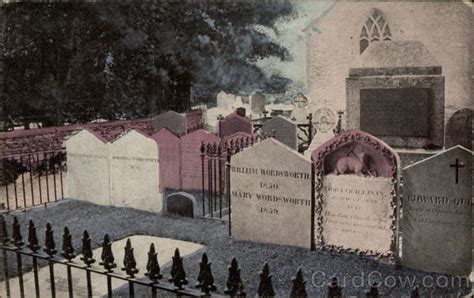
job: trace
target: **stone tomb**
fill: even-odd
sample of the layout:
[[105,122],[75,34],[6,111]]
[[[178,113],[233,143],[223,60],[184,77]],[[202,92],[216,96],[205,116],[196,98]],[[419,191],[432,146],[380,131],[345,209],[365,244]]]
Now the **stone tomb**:
[[228,136],[238,132],[245,132],[251,134],[252,132],[252,126],[249,118],[244,115],[240,115],[236,112],[233,112],[220,121],[219,122],[219,136],[222,137]]
[[110,182],[109,170],[108,145],[104,139],[87,130],[81,130],[65,141],[67,160],[67,171],[66,180],[68,192],[66,195],[69,198],[84,200],[101,205],[111,205],[111,197],[109,184]]
[[[202,161],[200,149],[202,142],[219,145],[221,139],[218,137],[202,129],[198,130],[186,135],[181,138],[181,172],[182,190],[202,190]],[[207,172],[207,167],[205,167],[205,178],[204,187],[208,189]]]
[[166,198],[166,212],[170,214],[180,215],[181,216],[194,218],[197,214],[196,213],[197,203],[195,198],[191,194],[184,192],[179,192],[170,194]]
[[263,123],[262,130],[265,135],[273,136],[273,137],[289,147],[296,150],[298,145],[297,138],[297,124],[280,115],[279,115]]
[[404,180],[401,228],[402,232],[402,264],[420,270],[458,275],[469,275],[471,271],[472,257],[472,235],[471,174],[472,152],[460,146],[456,146],[448,150],[409,166],[403,169],[403,176]]
[[165,127],[150,137],[158,143],[159,152],[160,170],[160,192],[163,192],[168,189],[173,190],[179,190],[181,187],[181,177],[180,173],[181,167],[181,142],[179,138],[167,129]]
[[128,207],[155,212],[160,212],[162,209],[162,196],[159,185],[159,163],[158,144],[152,139],[134,130],[130,130],[111,143],[109,144],[111,188],[112,202],[114,206],[123,207]]
[[231,205],[232,235],[237,240],[243,240],[284,245],[288,245],[311,248],[311,162],[303,157],[295,151],[278,141],[271,138],[246,149],[232,157],[230,173],[231,185]]
[[179,136],[186,133],[186,119],[185,115],[172,111],[168,111],[163,113],[162,113],[155,117],[153,121],[153,130],[156,132],[162,129],[162,128],[166,128],[172,132]]
[[340,135],[322,145],[311,154],[314,161],[315,173],[316,206],[315,231],[316,246],[331,248],[341,251],[363,251],[368,254],[391,257],[395,255],[396,239],[396,225],[397,179],[399,159],[396,153],[385,144],[371,135],[357,130],[353,130]]
[[391,146],[398,148],[418,148],[431,147],[442,148],[444,141],[444,79],[441,66],[424,45],[419,41],[381,41],[372,44],[367,48],[349,71],[349,76],[346,80],[347,101],[346,102],[347,128],[363,130],[381,139]]

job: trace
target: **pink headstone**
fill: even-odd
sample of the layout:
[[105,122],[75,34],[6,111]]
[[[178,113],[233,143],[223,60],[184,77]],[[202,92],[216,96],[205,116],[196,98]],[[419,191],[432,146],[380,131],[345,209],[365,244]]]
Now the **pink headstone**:
[[160,171],[160,191],[162,192],[166,189],[180,190],[181,186],[181,177],[180,173],[181,163],[181,151],[180,146],[181,142],[179,138],[167,129],[165,127],[151,136],[158,144]]
[[[398,156],[389,146],[379,139],[367,133],[357,130],[350,130],[324,143],[312,152],[311,156],[314,162],[315,170],[322,171],[324,175],[332,173],[340,174],[341,170],[353,171],[350,162],[359,160],[364,167],[361,174],[379,177],[396,178],[399,163]],[[347,164],[344,164],[345,160]]]
[[252,125],[249,118],[245,116],[240,116],[235,112],[230,114],[223,119],[219,123],[219,133],[220,137],[226,137],[238,132],[244,132],[250,134],[252,133]]
[[[182,190],[200,190],[202,187],[202,162],[200,149],[202,141],[206,144],[219,144],[221,139],[218,137],[202,129],[198,130],[186,135],[181,138],[181,161],[182,163],[181,168]],[[205,167],[205,188],[207,188],[207,167]]]

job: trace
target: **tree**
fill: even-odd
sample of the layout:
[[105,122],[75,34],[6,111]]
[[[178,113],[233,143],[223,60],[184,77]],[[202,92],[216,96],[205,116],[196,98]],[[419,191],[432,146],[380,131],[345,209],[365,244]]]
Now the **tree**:
[[257,90],[280,92],[285,89],[290,81],[276,74],[266,74],[254,64],[260,59],[272,56],[285,60],[291,59],[288,50],[270,38],[266,32],[271,29],[277,33],[276,24],[279,19],[293,17],[293,6],[288,2],[262,3],[251,1],[247,2],[203,3],[189,1],[179,2],[164,1],[147,3],[134,2],[121,4],[105,3],[9,3],[6,10],[6,69],[8,77],[7,93],[11,96],[4,106],[8,116],[27,125],[32,122],[40,122],[44,125],[60,125],[64,123],[86,122],[96,118],[117,119],[142,117],[169,109],[184,111],[190,108],[190,88],[198,88],[208,94],[220,90],[231,92],[250,92]]

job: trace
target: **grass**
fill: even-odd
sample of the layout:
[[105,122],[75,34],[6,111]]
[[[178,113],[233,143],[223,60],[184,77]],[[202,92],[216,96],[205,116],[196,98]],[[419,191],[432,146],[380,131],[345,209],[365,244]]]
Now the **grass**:
[[[26,212],[17,212],[6,216],[10,235],[13,216],[17,216],[22,227],[23,239],[27,238],[26,227],[29,219],[33,220],[37,228],[40,243],[44,244],[44,228],[47,222],[51,223],[55,232],[56,248],[61,249],[62,229],[67,225],[73,237],[73,246],[80,252],[82,232],[87,229],[92,239],[93,248],[99,247],[106,232],[115,240],[138,234],[172,238],[185,241],[190,241],[205,245],[219,294],[223,294],[228,272],[227,268],[232,257],[236,257],[242,270],[241,274],[247,294],[252,297],[256,294],[259,280],[259,273],[265,262],[269,263],[275,290],[279,295],[288,296],[292,285],[291,280],[300,266],[307,281],[307,291],[310,296],[321,296],[327,291],[327,286],[321,287],[313,284],[312,276],[319,277],[324,276],[324,281],[335,275],[346,280],[343,291],[344,295],[360,295],[369,287],[367,277],[372,271],[377,283],[385,279],[388,285],[392,280],[391,275],[396,279],[410,280],[414,279],[420,288],[421,294],[442,295],[455,294],[461,291],[464,295],[470,291],[467,287],[438,287],[424,288],[421,282],[424,276],[430,276],[435,281],[449,276],[441,274],[431,274],[406,268],[396,269],[391,265],[378,262],[368,258],[364,258],[351,254],[339,254],[321,251],[312,252],[307,249],[232,240],[228,235],[228,227],[225,221],[198,218],[193,219],[162,215],[126,208],[99,206],[87,202],[72,200],[65,200],[48,206],[30,209]],[[192,255],[183,261],[190,285],[194,285],[198,274],[201,255]],[[408,296],[412,286],[398,283],[394,288],[383,284],[379,290],[384,296]],[[365,285],[351,284],[350,279],[357,276],[365,277]],[[13,254],[9,254],[9,272],[15,272],[15,260]],[[165,277],[169,278],[169,268],[162,268]],[[24,258],[25,268],[31,268],[29,261]],[[118,294],[127,293],[125,289],[119,289]],[[140,268],[140,277],[145,272],[145,268]],[[316,278],[314,282],[319,282],[320,278]],[[274,228],[278,229],[277,221]]]

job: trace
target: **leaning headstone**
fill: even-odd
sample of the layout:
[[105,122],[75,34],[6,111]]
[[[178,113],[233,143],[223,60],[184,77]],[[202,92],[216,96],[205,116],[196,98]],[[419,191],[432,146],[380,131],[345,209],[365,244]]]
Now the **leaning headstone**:
[[159,153],[160,179],[160,192],[164,192],[166,190],[179,190],[181,187],[181,177],[180,173],[181,167],[181,142],[179,138],[171,132],[165,128],[164,128],[150,137],[158,143]]
[[420,270],[458,275],[469,275],[471,271],[472,257],[472,218],[471,191],[472,183],[471,178],[472,152],[460,146],[457,146],[404,168],[403,173],[404,182],[403,191],[403,212],[401,229],[403,237],[402,246],[402,264]]
[[239,115],[236,111],[227,116],[219,122],[218,127],[219,125],[219,133],[220,137],[228,136],[238,132],[245,132],[251,134],[252,132],[252,126],[249,118],[244,116]]
[[167,196],[166,201],[166,209],[168,214],[173,214],[192,218],[195,216],[197,205],[196,199],[191,194],[184,192],[176,192],[178,193],[173,193]]
[[119,207],[127,207],[156,212],[162,211],[162,196],[159,185],[159,162],[158,145],[153,139],[149,138],[135,130],[130,130],[111,143],[109,143],[111,188],[112,204]]
[[316,212],[315,224],[316,228],[315,235],[316,245],[341,251],[355,252],[359,251],[372,255],[392,257],[396,254],[396,207],[398,199],[397,190],[399,157],[394,151],[378,139],[364,132],[353,130],[340,135],[322,145],[312,153],[315,170]]
[[271,138],[246,149],[232,157],[230,173],[231,185],[231,202],[232,210],[231,214],[232,234],[236,240],[242,240],[296,246],[311,248],[311,162],[277,140]]
[[[202,129],[198,130],[186,135],[181,138],[181,173],[182,189],[187,190],[202,190],[202,161],[200,149],[202,143],[219,145],[221,139],[218,137]],[[205,167],[205,173],[204,177],[205,179],[204,186],[207,190],[208,185],[207,176],[207,167]]]
[[67,197],[75,199],[85,200],[100,205],[111,205],[109,166],[108,151],[108,145],[104,139],[87,130],[82,130],[65,141],[67,160],[67,173],[66,180],[68,192]]
[[297,139],[297,125],[293,122],[284,117],[279,115],[279,116],[275,117],[270,120],[264,122],[262,126],[262,131],[265,135],[272,136],[279,141],[286,145],[292,149],[297,149],[298,144]]
[[153,121],[153,130],[156,132],[162,129],[162,128],[166,128],[174,133],[179,136],[186,133],[186,119],[185,115],[172,111],[168,111],[163,113],[162,113],[155,117]]
[[453,114],[447,123],[446,127],[446,131],[445,144],[446,148],[450,148],[459,145],[471,150],[473,149],[473,133],[472,120],[473,110],[466,108],[467,109],[462,109]]

